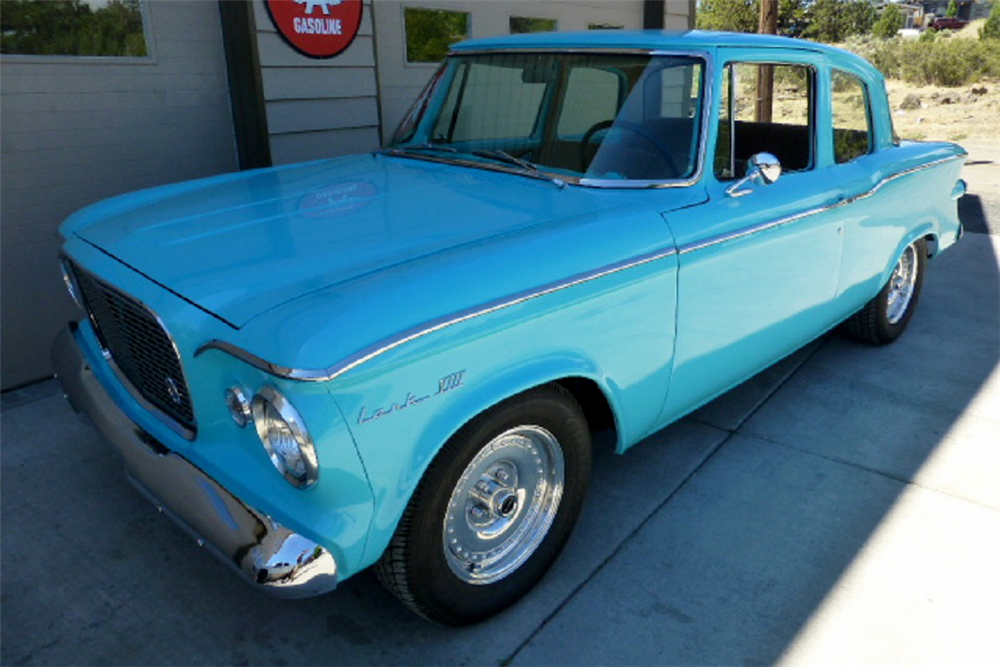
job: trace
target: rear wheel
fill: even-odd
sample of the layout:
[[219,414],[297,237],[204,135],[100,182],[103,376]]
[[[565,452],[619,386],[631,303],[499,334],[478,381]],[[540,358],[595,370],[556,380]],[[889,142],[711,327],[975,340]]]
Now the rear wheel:
[[375,571],[384,585],[412,609],[429,620],[449,625],[465,625],[480,621],[506,608],[533,587],[555,560],[565,543],[580,511],[590,472],[590,433],[580,407],[568,392],[556,385],[547,385],[501,403],[470,422],[446,444],[425,474]]
[[918,302],[923,280],[927,254],[925,239],[919,239],[906,247],[900,257],[889,279],[880,292],[861,309],[845,322],[843,328],[848,335],[855,339],[877,345],[884,345],[892,342],[902,334],[912,317]]

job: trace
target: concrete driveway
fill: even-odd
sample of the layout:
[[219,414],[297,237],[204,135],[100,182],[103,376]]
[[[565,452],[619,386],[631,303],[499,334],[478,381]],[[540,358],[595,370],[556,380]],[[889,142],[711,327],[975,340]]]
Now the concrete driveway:
[[579,525],[564,554],[540,586],[518,605],[491,621],[462,631],[433,626],[408,613],[365,572],[329,596],[301,601],[272,601],[244,585],[161,516],[127,484],[110,450],[66,405],[51,381],[2,397],[2,603],[0,659],[4,665],[301,664],[596,664],[819,664],[1000,665],[1000,404],[1000,237],[972,233],[930,265],[919,310],[907,333],[889,348],[871,349],[832,333],[618,458],[605,447],[596,453],[594,481]]

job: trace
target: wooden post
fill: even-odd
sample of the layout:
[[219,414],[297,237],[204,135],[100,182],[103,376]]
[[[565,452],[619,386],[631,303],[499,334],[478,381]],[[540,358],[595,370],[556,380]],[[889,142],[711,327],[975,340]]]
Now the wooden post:
[[[773,96],[774,68],[770,65],[761,65],[759,68],[757,86],[757,98],[755,108],[755,121],[760,122],[772,122]],[[758,29],[759,34],[777,34],[778,0],[760,0],[760,9]]]

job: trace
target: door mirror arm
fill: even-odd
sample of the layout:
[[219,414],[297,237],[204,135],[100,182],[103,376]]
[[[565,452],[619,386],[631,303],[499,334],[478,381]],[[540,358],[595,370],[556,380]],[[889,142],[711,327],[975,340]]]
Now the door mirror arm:
[[731,197],[740,197],[754,192],[752,188],[744,188],[747,184],[758,183],[765,185],[776,182],[782,173],[782,167],[777,157],[770,153],[762,152],[753,155],[747,162],[746,176],[736,181],[726,189],[726,194]]

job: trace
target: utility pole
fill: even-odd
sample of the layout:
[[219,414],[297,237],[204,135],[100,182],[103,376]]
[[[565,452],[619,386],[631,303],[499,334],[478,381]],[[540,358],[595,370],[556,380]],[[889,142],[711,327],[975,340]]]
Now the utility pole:
[[[755,121],[760,122],[772,122],[774,69],[772,65],[759,65],[757,88],[757,98],[755,108]],[[763,34],[777,34],[778,0],[759,0],[760,6],[758,33]]]

